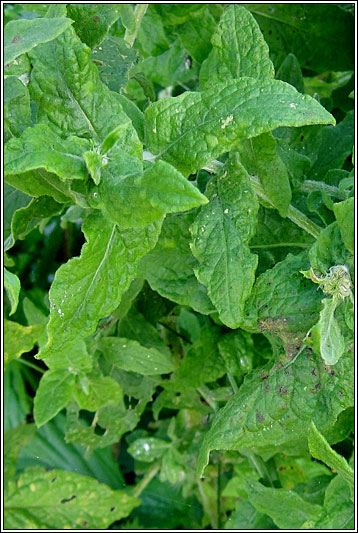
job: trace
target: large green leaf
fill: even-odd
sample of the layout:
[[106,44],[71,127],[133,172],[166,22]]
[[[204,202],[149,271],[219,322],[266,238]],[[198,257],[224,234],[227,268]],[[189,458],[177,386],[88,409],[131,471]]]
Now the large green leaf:
[[75,380],[75,375],[68,372],[67,368],[58,370],[50,370],[45,373],[40,382],[40,384],[37,390],[34,402],[34,416],[37,427],[40,427],[57,415],[60,410],[67,406],[74,392]]
[[275,65],[279,66],[289,52],[294,53],[298,59],[302,67],[315,70],[320,73],[329,70],[336,70],[341,71],[353,68],[354,61],[353,52],[354,48],[353,41],[354,30],[353,26],[354,22],[351,14],[344,11],[337,4],[299,4],[289,5],[285,3],[272,5],[268,4],[253,4],[244,4],[254,15],[260,26],[270,49]]
[[53,18],[50,20],[46,18],[37,18],[33,20],[22,20],[11,21],[5,26],[4,33],[4,43],[5,47],[4,56],[4,63],[8,64],[22,54],[28,52],[41,43],[45,43],[54,39],[66,30],[74,22],[69,18]]
[[28,442],[34,434],[36,430],[36,426],[33,424],[21,424],[13,428],[9,429],[5,432],[4,439],[4,479],[6,487],[11,480],[15,477],[16,471],[16,465],[20,451]]
[[128,371],[136,372],[140,374],[147,375],[165,374],[175,370],[175,365],[171,357],[154,348],[146,348],[140,345],[137,341],[116,337],[106,337],[101,340],[100,346],[107,360],[113,365]]
[[40,352],[40,357],[52,356],[58,358],[60,353],[68,350],[68,345],[76,343],[94,331],[100,318],[105,317],[118,306],[122,295],[128,288],[131,282],[136,276],[137,263],[156,243],[160,229],[161,221],[139,229],[122,229],[108,222],[99,214],[93,214],[87,218],[83,224],[83,229],[87,242],[84,246],[80,257],[74,258],[59,268],[52,283],[49,295],[51,306],[50,320],[48,326],[48,343],[44,350]]
[[302,524],[308,520],[313,520],[318,518],[322,509],[321,506],[304,501],[297,493],[283,489],[278,489],[265,486],[253,479],[247,481],[247,488],[249,500],[259,512],[269,515],[280,529],[290,529],[299,528]]
[[138,160],[125,154],[114,151],[109,153],[109,157],[114,160],[103,169],[101,179],[98,188],[94,188],[92,194],[96,199],[96,205],[102,208],[106,217],[123,228],[142,227],[152,222],[162,219],[165,214],[181,211],[186,211],[209,202],[206,198],[197,188],[172,166],[163,161],[157,161],[142,173],[138,164]]
[[30,467],[22,474],[17,482],[10,485],[5,498],[5,528],[10,529],[106,529],[113,522],[129,515],[133,508],[140,504],[139,500],[121,491],[113,491],[107,486],[94,479],[74,473],[60,470],[53,470],[49,472],[40,467]]
[[146,111],[146,144],[153,153],[158,154],[185,174],[192,173],[223,153],[230,150],[241,140],[253,137],[281,126],[301,126],[307,124],[334,124],[335,120],[319,103],[310,97],[299,93],[291,86],[280,81],[267,79],[259,80],[247,77],[216,84],[211,88],[200,93],[194,92],[186,92],[178,97],[165,99],[150,105]]
[[273,64],[269,58],[269,50],[256,21],[248,10],[238,5],[232,5],[225,10],[216,29],[211,38],[213,49],[203,64],[200,73],[200,88],[208,88],[216,83],[245,76],[255,78],[274,78]]
[[210,200],[209,204],[201,209],[191,228],[192,238],[191,250],[199,262],[199,267],[195,271],[198,280],[208,288],[208,294],[219,313],[220,319],[228,326],[232,328],[238,327],[242,321],[244,304],[250,293],[255,277],[255,272],[257,265],[257,256],[251,254],[248,243],[255,231],[257,210],[259,206],[256,196],[251,187],[248,174],[239,162],[237,156],[232,156],[219,174],[210,181],[207,188],[207,194]]
[[75,397],[78,404],[81,409],[85,409],[89,411],[95,411],[103,405],[110,403],[117,405],[122,399],[123,395],[120,387],[116,381],[110,376],[96,376],[87,376],[83,379],[83,383],[79,383],[75,391]]
[[166,298],[183,305],[188,305],[200,313],[207,314],[215,310],[207,294],[206,287],[199,282],[194,274],[194,268],[198,266],[198,262],[192,254],[189,245],[191,237],[189,228],[195,217],[195,212],[176,215],[170,215],[166,217],[157,245],[141,260],[138,273],[148,281],[151,288]]
[[353,383],[352,366],[352,353],[346,353],[334,367],[334,371],[325,365],[320,357],[305,349],[291,364],[286,365],[272,361],[265,367],[256,370],[246,377],[237,394],[217,414],[209,431],[204,438],[198,461],[198,471],[201,475],[208,461],[210,449],[235,449],[255,447],[260,450],[267,446],[278,446],[284,442],[287,448],[289,442],[307,436],[312,419],[321,432],[329,428],[334,422],[340,412],[352,404]]
[[126,151],[138,157],[141,155],[141,144],[129,118],[122,110],[119,97],[116,93],[112,92],[99,80],[97,68],[90,59],[90,49],[80,41],[72,27],[58,38],[50,43],[39,46],[31,52],[30,56],[33,67],[29,88],[31,96],[38,105],[37,118],[38,122],[47,123],[60,135],[76,135],[80,137],[91,137],[98,143],[106,138],[119,124],[123,126],[122,136],[120,142]]
[[208,7],[203,12],[199,12],[197,16],[193,16],[183,24],[177,27],[176,31],[184,47],[189,52],[190,56],[200,63],[202,63],[208,55],[212,48],[212,45],[210,41],[211,36],[215,29],[216,23],[214,18],[211,13]]
[[343,354],[345,349],[345,340],[341,330],[339,322],[335,317],[335,312],[338,301],[334,298],[324,298],[322,301],[322,308],[318,322],[311,330],[311,340],[313,349],[320,354],[327,365],[335,365]]

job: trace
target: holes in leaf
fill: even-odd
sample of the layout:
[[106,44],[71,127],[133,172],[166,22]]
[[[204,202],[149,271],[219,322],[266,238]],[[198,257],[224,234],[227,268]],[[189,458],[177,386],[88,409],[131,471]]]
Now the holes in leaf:
[[116,508],[117,507],[113,506],[110,508],[110,512],[113,512]]
[[63,498],[61,501],[62,504],[68,503],[75,499],[78,496],[74,495],[70,496],[72,497],[67,498]]
[[57,478],[57,476],[55,476],[52,480],[51,478],[51,483],[52,483],[56,482]]
[[97,424],[96,425],[94,429],[94,433],[99,436],[103,436],[106,431],[106,430]]

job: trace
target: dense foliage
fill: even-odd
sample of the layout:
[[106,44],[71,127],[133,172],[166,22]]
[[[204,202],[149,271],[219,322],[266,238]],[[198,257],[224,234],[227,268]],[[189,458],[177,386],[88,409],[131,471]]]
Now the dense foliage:
[[353,128],[354,4],[14,4],[5,5],[5,162],[5,375],[5,527],[12,529],[353,529],[353,240],[354,211]]

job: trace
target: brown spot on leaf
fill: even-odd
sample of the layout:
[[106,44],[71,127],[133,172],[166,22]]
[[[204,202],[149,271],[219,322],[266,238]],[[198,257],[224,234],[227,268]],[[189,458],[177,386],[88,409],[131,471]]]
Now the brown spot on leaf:
[[258,413],[256,416],[257,420],[259,423],[263,423],[265,419],[265,418],[262,414]]
[[15,43],[19,41],[21,38],[20,36],[16,36],[12,39],[11,43]]
[[100,21],[100,17],[98,16],[94,16],[93,19],[95,22],[99,22]]

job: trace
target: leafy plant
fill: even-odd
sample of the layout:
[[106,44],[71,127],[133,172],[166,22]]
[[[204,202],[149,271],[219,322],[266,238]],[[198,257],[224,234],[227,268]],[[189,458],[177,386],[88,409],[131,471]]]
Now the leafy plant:
[[5,4],[4,156],[5,194],[4,260],[5,310],[5,529],[353,529],[353,294],[354,210],[353,127],[353,11],[343,4],[109,4]]

